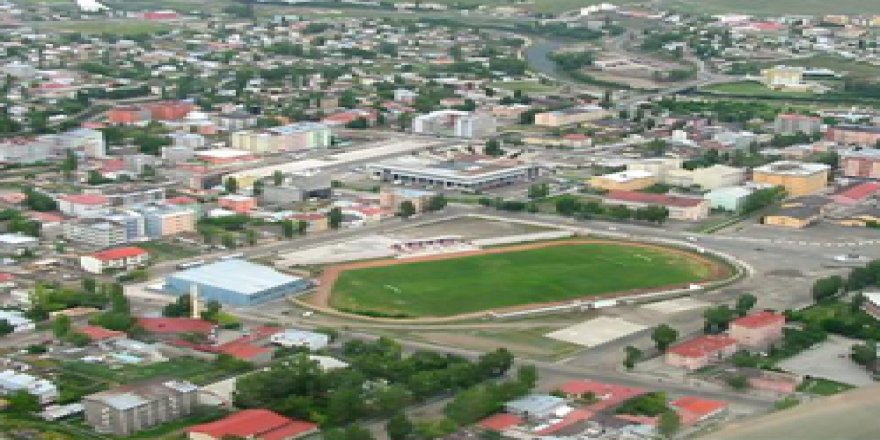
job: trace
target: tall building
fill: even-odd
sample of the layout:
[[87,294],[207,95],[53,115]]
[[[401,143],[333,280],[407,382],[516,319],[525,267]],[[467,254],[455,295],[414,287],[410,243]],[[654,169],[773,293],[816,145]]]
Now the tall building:
[[599,106],[593,105],[581,106],[539,113],[535,115],[535,125],[549,127],[558,127],[577,124],[599,120],[603,119],[611,115],[609,111]]
[[146,235],[151,238],[157,238],[189,232],[194,232],[197,218],[196,212],[188,208],[174,205],[168,205],[153,204],[140,207],[137,210],[144,216],[145,230]]
[[412,132],[419,134],[428,134],[440,136],[447,136],[471,139],[484,137],[494,134],[496,130],[496,122],[494,117],[489,114],[454,110],[440,110],[414,118],[412,124]]
[[231,147],[256,153],[275,153],[284,151],[319,149],[330,147],[331,141],[331,130],[327,125],[313,122],[301,122],[257,131],[247,130],[232,132],[231,137]]
[[88,219],[82,219],[66,221],[62,223],[62,233],[65,238],[72,241],[89,245],[99,248],[103,248],[120,245],[124,244],[128,242],[128,230],[125,224],[110,220],[90,218]]
[[830,167],[824,164],[787,161],[779,161],[759,167],[753,170],[753,182],[784,187],[789,196],[800,196],[815,193],[825,188],[828,182]]
[[126,436],[148,429],[157,425],[184,417],[192,413],[197,405],[198,387],[190,382],[160,378],[145,382],[125,385],[114,389],[85,396],[82,401],[84,407],[86,423],[93,427],[97,432],[122,436]]

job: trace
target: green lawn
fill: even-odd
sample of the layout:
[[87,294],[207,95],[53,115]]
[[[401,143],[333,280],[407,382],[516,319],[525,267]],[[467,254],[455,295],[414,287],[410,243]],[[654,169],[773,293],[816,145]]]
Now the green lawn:
[[777,0],[773,1],[761,0],[663,0],[663,6],[671,7],[677,11],[696,12],[708,14],[729,13],[765,15],[802,14],[810,15],[835,14],[872,14],[880,13],[880,3],[875,0],[841,0],[832,2],[821,0]]
[[710,92],[721,94],[746,95],[752,96],[763,97],[783,98],[787,97],[792,98],[808,98],[822,96],[807,92],[794,92],[774,90],[768,88],[759,82],[751,81],[739,81],[735,82],[717,84],[706,87],[703,90]]
[[710,275],[711,267],[685,255],[657,248],[646,248],[613,243],[596,243],[558,246],[496,254],[351,270],[342,273],[333,288],[330,305],[342,310],[369,315],[403,317],[446,316],[516,305],[567,300],[589,296],[599,296],[627,290],[655,288],[704,280]]
[[96,381],[115,385],[151,379],[159,377],[173,377],[188,380],[198,384],[206,384],[220,379],[229,374],[216,367],[213,363],[189,357],[180,357],[168,361],[145,365],[127,365],[116,368],[111,368],[105,365],[77,361],[65,362],[62,369],[68,374],[73,374],[86,378],[91,378]]
[[851,385],[822,378],[811,378],[806,380],[798,387],[798,391],[817,395],[826,396],[840,393],[855,388]]
[[199,255],[199,252],[191,247],[184,245],[158,241],[153,241],[136,244],[142,248],[148,252],[152,261],[155,262],[190,258]]

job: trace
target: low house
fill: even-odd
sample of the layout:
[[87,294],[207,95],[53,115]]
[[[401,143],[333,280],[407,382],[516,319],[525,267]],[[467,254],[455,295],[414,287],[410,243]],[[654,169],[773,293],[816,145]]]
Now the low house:
[[97,274],[101,274],[108,270],[128,270],[144,266],[149,261],[149,255],[147,251],[138,247],[121,247],[123,248],[109,249],[80,257],[80,264],[83,270],[90,273]]
[[560,391],[570,397],[575,398],[583,398],[590,395],[594,401],[582,408],[595,412],[606,410],[633,398],[648,393],[646,389],[625,386],[616,384],[612,384],[589,380],[573,380],[562,384],[559,388]]
[[727,402],[704,399],[691,396],[686,396],[673,401],[670,404],[680,418],[682,425],[689,426],[723,414],[727,411],[729,406]]
[[218,199],[218,205],[222,208],[230,210],[238,214],[245,214],[257,208],[257,202],[256,198],[248,196],[233,194],[223,196]]
[[785,324],[785,316],[768,311],[763,311],[739,318],[731,322],[729,333],[732,338],[736,340],[739,345],[746,348],[765,350],[783,338],[783,328]]
[[23,312],[16,310],[0,310],[0,320],[3,320],[13,327],[13,332],[18,332],[31,330],[35,330],[35,322],[26,317]]
[[538,421],[561,417],[571,410],[564,399],[556,396],[532,394],[506,403],[504,406],[506,412],[530,421]]
[[867,313],[872,316],[876,319],[880,320],[880,292],[862,292],[865,299],[862,305],[862,309]]
[[11,370],[0,371],[0,394],[5,395],[9,395],[20,391],[24,391],[38,398],[39,403],[44,405],[53,402],[59,398],[59,392],[57,386],[48,380]]
[[172,337],[183,334],[198,334],[207,337],[211,337],[215,334],[216,324],[205,320],[193,318],[150,317],[139,317],[138,324],[142,329],[148,333],[159,336],[168,336]]
[[326,334],[314,332],[292,329],[288,329],[274,334],[269,338],[270,342],[285,348],[300,347],[312,350],[319,350],[325,348],[330,342],[330,337]]
[[253,440],[294,440],[317,433],[319,429],[317,424],[288,418],[269,410],[261,409],[246,409],[216,421],[192,426],[186,429],[188,440],[218,440],[232,438],[237,438]]
[[835,203],[843,205],[855,205],[861,203],[874,196],[880,192],[880,183],[876,182],[863,182],[843,188],[839,191],[834,193],[830,197]]
[[651,172],[642,170],[634,169],[636,170],[628,170],[602,175],[592,177],[589,181],[590,186],[597,189],[608,191],[635,191],[647,188],[658,183],[659,180],[656,175]]
[[795,392],[803,380],[802,376],[793,373],[765,370],[755,368],[739,369],[739,371],[745,375],[748,381],[750,388],[754,389],[774,392],[782,394],[791,394]]
[[695,221],[703,220],[708,217],[710,209],[709,201],[699,198],[695,198],[671,195],[645,193],[633,191],[610,191],[605,197],[605,201],[610,204],[622,205],[634,209],[642,208],[650,206],[661,206],[667,208],[669,212],[669,218],[674,220]]
[[39,241],[37,238],[17,233],[7,233],[5,234],[0,234],[0,255],[5,255],[20,256],[37,248]]
[[76,332],[84,334],[94,343],[108,341],[115,341],[127,338],[126,333],[119,331],[111,330],[97,326],[87,325],[76,329]]
[[689,370],[696,370],[731,356],[738,350],[737,341],[729,336],[723,335],[705,335],[676,345],[668,349],[665,357],[665,361],[668,365],[685,368]]
[[778,208],[772,210],[766,215],[762,219],[763,224],[768,225],[799,229],[805,228],[819,221],[824,212],[824,208],[828,203],[828,199],[820,196],[804,196],[790,199],[781,204]]

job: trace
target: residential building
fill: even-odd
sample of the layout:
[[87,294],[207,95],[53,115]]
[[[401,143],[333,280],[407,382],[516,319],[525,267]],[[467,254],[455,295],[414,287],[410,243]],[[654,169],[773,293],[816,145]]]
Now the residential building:
[[724,335],[704,335],[676,345],[668,349],[665,356],[665,361],[668,365],[685,368],[692,371],[702,368],[716,362],[732,356],[738,350],[737,341],[731,337]]
[[184,334],[195,334],[211,339],[215,336],[217,325],[212,322],[197,318],[179,317],[140,317],[137,321],[138,326],[148,333],[152,335],[164,338],[168,337],[175,338]]
[[183,206],[164,204],[150,204],[137,209],[143,215],[145,224],[145,232],[148,237],[153,238],[163,237],[185,233],[195,232],[197,217],[196,212]]
[[211,118],[214,123],[221,129],[228,132],[238,131],[250,128],[257,125],[257,116],[247,112],[239,110],[235,110],[233,111],[219,114]]
[[189,113],[195,109],[195,105],[193,103],[185,101],[164,101],[155,103],[147,104],[145,107],[149,110],[151,119],[159,121],[176,121],[185,118]]
[[287,329],[283,331],[273,334],[270,338],[270,342],[285,348],[291,348],[295,347],[306,348],[313,351],[321,350],[330,344],[330,338],[327,334],[300,330],[292,329]]
[[591,187],[602,190],[609,191],[619,190],[628,191],[638,191],[652,186],[658,183],[658,179],[656,175],[648,171],[638,170],[627,170],[608,174],[591,177],[589,183]]
[[36,397],[41,405],[44,405],[56,401],[60,395],[57,386],[49,381],[32,375],[11,370],[0,371],[0,394],[6,396],[20,391],[24,391]]
[[13,327],[13,332],[17,332],[33,330],[35,329],[35,322],[25,316],[24,312],[9,309],[11,310],[0,310],[0,320],[3,320]]
[[627,171],[642,171],[650,173],[656,177],[658,182],[665,182],[669,172],[681,169],[683,164],[683,159],[676,157],[657,157],[653,158],[641,159],[631,163],[627,164]]
[[255,197],[236,194],[228,194],[218,198],[218,205],[219,207],[233,211],[239,214],[245,214],[257,208],[257,202]]
[[753,169],[753,182],[784,187],[789,196],[801,196],[819,192],[827,186],[830,171],[830,167],[826,164],[788,161],[778,161]]
[[199,297],[205,301],[216,300],[225,304],[241,306],[252,305],[294,294],[300,293],[312,285],[309,280],[284,274],[268,267],[236,259],[217,262],[177,272],[167,277],[165,281],[165,290],[171,294],[178,295],[189,294],[193,285],[197,286]]
[[435,196],[435,192],[414,189],[391,187],[381,187],[379,195],[379,207],[394,212],[398,212],[401,204],[408,201],[413,204],[416,212],[421,212],[425,211],[431,199]]
[[849,145],[868,146],[872,147],[876,145],[880,142],[880,127],[844,124],[840,124],[828,128],[825,135],[826,139],[842,144]]
[[290,419],[271,411],[263,409],[246,409],[238,412],[216,421],[192,426],[186,429],[188,440],[221,440],[231,438],[237,438],[253,440],[294,440],[317,433],[320,428],[314,423]]
[[611,112],[599,106],[593,105],[575,107],[539,113],[535,114],[535,125],[546,127],[559,127],[595,121],[603,119],[610,116]]
[[478,156],[461,155],[450,159],[438,159],[407,156],[367,165],[367,169],[375,180],[412,185],[423,185],[429,188],[436,187],[452,190],[473,191],[532,181],[541,174],[537,165],[509,159],[500,159]]
[[145,185],[127,184],[125,185],[113,185],[100,188],[101,194],[108,199],[110,207],[128,207],[164,201],[167,190],[166,185]]
[[862,305],[862,309],[867,313],[876,319],[880,320],[880,292],[876,291],[867,291],[862,293],[865,299]]
[[774,132],[778,134],[789,135],[800,133],[812,135],[821,131],[821,118],[814,116],[788,113],[778,114],[774,122]]
[[412,132],[419,134],[427,134],[471,139],[482,138],[494,134],[496,130],[496,120],[491,114],[454,110],[441,110],[415,117],[412,122]]
[[197,396],[199,387],[187,381],[159,378],[150,381],[122,386],[83,397],[82,402],[84,406],[86,423],[94,428],[97,432],[119,436],[128,436],[155,426],[184,417],[192,413],[197,408]]
[[289,219],[297,221],[304,221],[307,225],[307,231],[311,233],[321,232],[329,230],[329,217],[324,213],[311,212],[313,213],[304,213],[294,214],[289,217]]
[[740,211],[748,198],[754,191],[752,188],[743,186],[735,186],[731,187],[726,187],[715,189],[705,194],[704,198],[709,201],[710,209],[717,209],[735,213]]
[[128,270],[145,266],[149,259],[149,253],[140,247],[124,247],[122,248],[109,249],[80,257],[80,266],[87,272],[95,274],[101,274],[108,270]]
[[729,329],[730,337],[736,340],[739,346],[752,349],[766,350],[771,346],[782,339],[783,335],[783,328],[785,324],[785,316],[768,311],[762,311],[739,318],[731,322]]
[[106,196],[98,194],[72,194],[62,196],[57,199],[58,203],[59,209],[63,214],[73,217],[82,218],[96,218],[105,215],[109,212],[110,201]]
[[128,232],[125,224],[110,220],[98,219],[91,218],[89,219],[83,219],[67,221],[62,224],[62,235],[68,240],[93,246],[97,248],[104,248],[121,245],[128,242]]
[[19,233],[6,233],[4,234],[0,234],[0,255],[6,255],[19,256],[36,249],[39,244],[39,239]]
[[842,205],[857,205],[864,202],[880,193],[880,182],[875,182],[864,182],[855,184],[842,189],[829,196],[836,203]]
[[0,140],[0,164],[31,164],[48,160],[53,155],[53,145],[42,138],[35,138],[15,137],[7,139]]
[[605,201],[609,204],[626,206],[633,209],[641,208],[649,206],[659,206],[666,207],[669,212],[669,218],[674,220],[697,221],[705,219],[709,213],[709,202],[703,199],[671,195],[645,193],[633,191],[613,190],[605,195]]
[[125,125],[141,124],[147,122],[151,119],[151,111],[145,108],[137,106],[118,106],[108,110],[107,115],[108,122],[112,124]]
[[727,402],[705,399],[692,396],[685,396],[670,402],[670,407],[674,409],[679,416],[682,426],[691,426],[695,424],[712,418],[716,418],[721,416],[727,412],[729,406]]
[[306,122],[292,124],[256,131],[244,130],[231,133],[231,148],[245,150],[255,153],[276,153],[284,151],[320,149],[329,147],[331,142],[331,129],[325,124]]
[[196,133],[180,132],[176,132],[168,135],[172,142],[172,146],[179,147],[185,147],[189,149],[195,149],[204,148],[206,145],[206,140],[204,136]]
[[850,150],[839,153],[839,168],[842,175],[846,177],[857,177],[875,179],[880,179],[880,149],[862,149],[860,150]]

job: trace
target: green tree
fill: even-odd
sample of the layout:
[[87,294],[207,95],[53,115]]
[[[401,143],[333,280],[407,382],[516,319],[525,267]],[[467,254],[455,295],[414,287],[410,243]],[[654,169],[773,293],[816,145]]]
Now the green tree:
[[234,177],[228,177],[224,183],[224,187],[226,192],[232,194],[237,192],[239,187],[238,184],[237,179]]
[[704,311],[704,331],[708,333],[719,333],[727,329],[730,322],[734,319],[735,313],[726,305],[723,304],[718,306],[709,308]]
[[87,292],[91,293],[95,293],[96,288],[97,284],[95,279],[91,277],[84,277],[81,282],[83,289]]
[[11,333],[15,330],[14,326],[10,324],[7,320],[3,319],[0,319],[0,336],[4,336]]
[[415,430],[414,426],[404,413],[400,412],[390,418],[386,424],[386,431],[390,439],[391,440],[406,440],[410,439]]
[[38,397],[23,390],[19,390],[10,394],[5,397],[9,405],[9,410],[18,414],[33,413],[39,411],[40,407]]
[[281,223],[283,237],[289,239],[294,236],[295,229],[294,222],[290,220],[283,220]]
[[329,225],[331,229],[337,229],[341,226],[343,218],[342,212],[339,207],[334,207],[329,211],[328,215],[328,219]]
[[307,231],[308,227],[308,222],[307,222],[303,220],[298,220],[296,223],[296,230],[299,235],[305,235]]
[[398,213],[399,217],[408,218],[416,214],[416,210],[415,205],[410,200],[405,200],[400,204]]
[[500,142],[496,139],[491,139],[486,142],[484,149],[484,154],[495,157],[501,156],[505,154],[505,153],[501,146]]
[[77,170],[78,166],[78,160],[73,150],[71,149],[66,150],[66,154],[65,158],[62,163],[61,168],[65,179],[69,180],[72,176],[73,172]]
[[626,346],[624,350],[625,350],[625,358],[623,362],[624,366],[629,370],[632,370],[637,362],[641,359],[642,355],[642,351],[634,346]]
[[669,410],[661,414],[657,426],[659,433],[665,437],[670,438],[678,432],[681,426],[681,420],[679,415],[675,411]]
[[528,192],[528,198],[533,199],[543,198],[548,196],[550,192],[549,184],[545,183],[541,183],[539,184],[534,184],[529,187]]
[[255,180],[253,184],[252,192],[254,196],[260,196],[263,194],[264,182],[261,180]]
[[71,322],[70,318],[66,315],[60,314],[53,320],[52,327],[53,334],[56,338],[61,339],[65,337],[69,333],[71,329]]
[[814,283],[811,291],[813,299],[818,303],[827,301],[836,296],[840,293],[844,285],[843,278],[837,275],[827,277],[818,279]]
[[877,343],[872,340],[868,340],[864,343],[851,346],[851,352],[850,356],[853,361],[860,365],[871,367],[876,363],[878,358]]
[[746,390],[749,386],[748,378],[742,374],[734,374],[736,375],[731,375],[726,378],[725,381],[730,387],[737,391],[742,391]]
[[757,299],[755,295],[750,294],[746,293],[739,296],[736,303],[735,308],[737,314],[741,317],[747,315],[750,310],[756,305]]
[[276,170],[273,174],[273,184],[276,186],[280,186],[282,185],[284,181],[284,177],[283,173],[279,170]]
[[256,231],[252,229],[249,229],[245,231],[246,243],[247,241],[248,245],[253,246],[257,244],[257,236]]
[[427,204],[427,211],[438,211],[444,209],[448,203],[446,197],[442,194],[433,195],[429,200]]
[[661,324],[653,330],[651,337],[659,351],[665,352],[671,344],[677,340],[679,335],[678,331],[666,324]]
[[228,233],[224,233],[221,238],[221,245],[229,249],[234,249],[237,245],[235,237],[232,234]]

